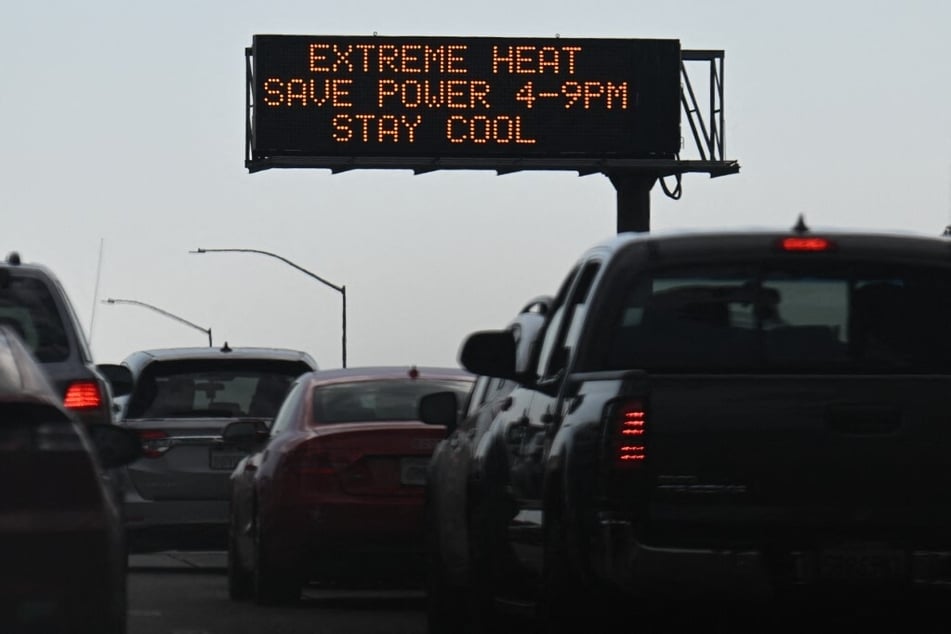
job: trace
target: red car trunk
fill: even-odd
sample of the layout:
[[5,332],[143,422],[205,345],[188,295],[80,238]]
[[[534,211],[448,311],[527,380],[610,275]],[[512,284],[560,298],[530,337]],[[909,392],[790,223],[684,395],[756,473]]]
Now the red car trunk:
[[433,449],[445,432],[443,428],[415,422],[384,422],[380,423],[347,423],[322,426],[312,438],[298,446],[294,453],[303,495],[309,498],[308,492],[319,493],[327,491],[327,480],[332,478],[341,493],[353,496],[422,497],[427,464]]

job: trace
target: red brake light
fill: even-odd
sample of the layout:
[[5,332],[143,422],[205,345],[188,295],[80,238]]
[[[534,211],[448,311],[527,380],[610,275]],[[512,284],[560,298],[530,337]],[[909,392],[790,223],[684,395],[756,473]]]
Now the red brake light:
[[304,453],[301,457],[299,464],[299,473],[303,476],[331,476],[336,474],[336,470],[331,460],[331,456],[326,453]]
[[785,251],[796,252],[820,252],[832,250],[835,244],[826,238],[816,237],[788,237],[781,240],[781,249]]
[[[314,447],[309,447],[305,445],[290,455],[288,465],[283,471],[283,477],[296,479],[297,485],[303,495],[314,494],[322,494],[339,490],[338,475],[338,467],[341,467],[336,458],[329,453]],[[287,482],[288,487],[292,486],[291,481]]]
[[92,409],[99,408],[102,404],[102,395],[97,381],[76,381],[69,385],[64,396],[64,406],[69,409],[79,410],[84,409]]
[[159,430],[139,430],[138,435],[143,448],[144,457],[155,458],[159,457],[167,451],[171,446],[171,441],[165,431]]
[[646,460],[647,450],[645,441],[646,425],[646,413],[643,401],[633,400],[622,403],[616,408],[614,422],[615,428],[614,461],[616,467],[628,467],[640,464]]

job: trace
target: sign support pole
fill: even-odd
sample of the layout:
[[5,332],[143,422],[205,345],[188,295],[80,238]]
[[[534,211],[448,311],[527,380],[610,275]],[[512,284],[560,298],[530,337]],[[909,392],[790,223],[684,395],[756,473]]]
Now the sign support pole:
[[617,199],[617,232],[647,232],[650,228],[650,191],[657,180],[657,175],[636,171],[620,171],[607,175],[616,189]]

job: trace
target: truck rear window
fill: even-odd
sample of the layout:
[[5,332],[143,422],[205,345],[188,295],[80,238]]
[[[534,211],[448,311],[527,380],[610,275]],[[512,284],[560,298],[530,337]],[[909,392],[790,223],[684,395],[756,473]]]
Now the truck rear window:
[[604,354],[604,366],[610,369],[639,368],[662,371],[943,372],[951,371],[951,344],[946,332],[951,321],[951,269],[878,262],[793,262],[766,264],[708,264],[651,271],[635,279],[626,290]]

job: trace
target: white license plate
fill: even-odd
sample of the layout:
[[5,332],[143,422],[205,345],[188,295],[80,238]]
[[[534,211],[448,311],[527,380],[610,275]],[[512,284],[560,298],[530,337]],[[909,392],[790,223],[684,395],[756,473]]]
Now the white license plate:
[[209,453],[209,467],[213,470],[226,470],[230,471],[234,469],[240,460],[244,458],[246,454],[241,452],[226,451],[211,449]]
[[400,471],[401,483],[405,485],[418,486],[425,485],[427,468],[428,466],[429,458],[403,457],[400,461]]

